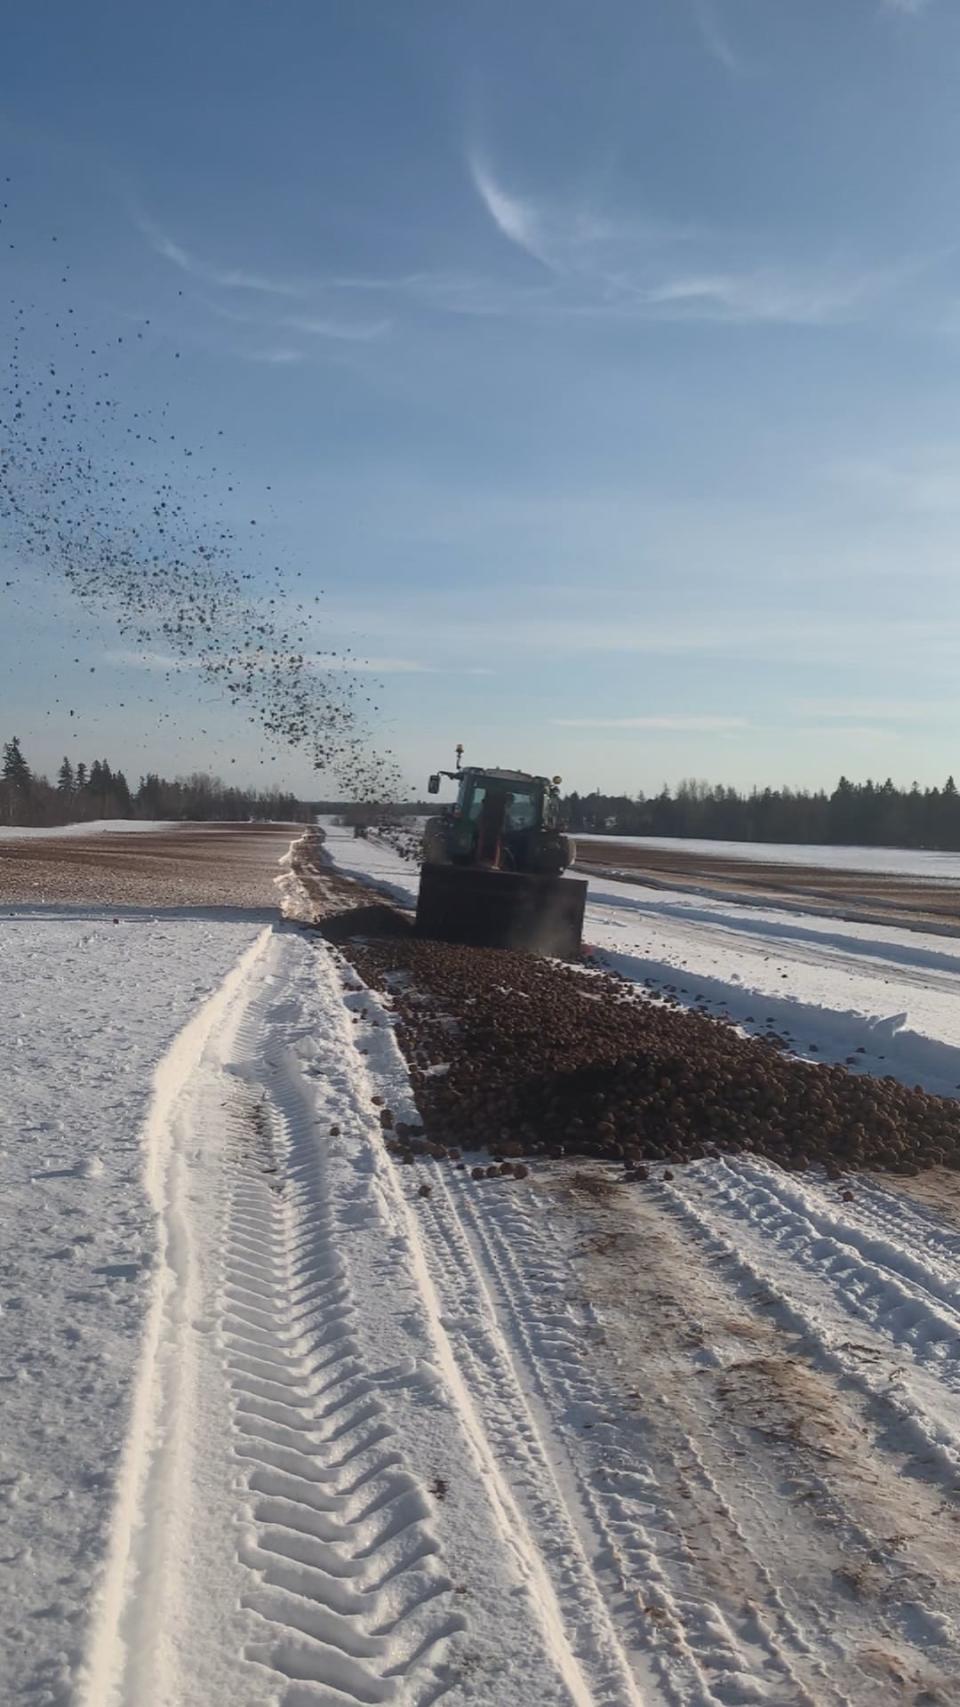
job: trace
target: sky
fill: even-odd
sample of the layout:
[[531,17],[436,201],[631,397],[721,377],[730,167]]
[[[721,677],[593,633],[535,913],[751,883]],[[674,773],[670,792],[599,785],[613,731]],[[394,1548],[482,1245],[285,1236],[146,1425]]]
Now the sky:
[[[14,248],[0,243],[0,337],[9,338],[14,305],[48,301],[55,235],[77,316],[97,332],[151,322],[118,382],[125,400],[155,410],[229,469],[237,520],[258,515],[261,545],[319,604],[316,649],[351,645],[377,688],[377,738],[396,752],[411,792],[463,742],[469,761],[561,774],[570,786],[636,793],[689,775],[741,785],[832,786],[839,774],[937,782],[959,767],[960,251],[958,244],[960,9],[949,0],[475,0],[209,0],[144,8],[119,0],[9,8],[0,71],[0,145]],[[297,754],[267,758],[259,736],[197,679],[127,647],[108,613],[83,614],[31,564],[15,564],[37,583],[0,624],[0,721],[41,768],[101,752],[129,773],[215,768],[317,794],[318,782]],[[78,714],[68,728],[54,703],[64,693]]]

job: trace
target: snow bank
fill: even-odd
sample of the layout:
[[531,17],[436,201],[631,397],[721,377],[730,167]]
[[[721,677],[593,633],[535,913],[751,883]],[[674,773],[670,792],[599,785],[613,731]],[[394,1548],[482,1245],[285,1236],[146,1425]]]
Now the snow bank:
[[274,879],[281,913],[285,919],[307,921],[311,919],[314,911],[308,892],[292,867],[298,850],[302,850],[308,839],[308,832],[293,842],[285,855],[279,860],[280,874]]
[[419,866],[402,858],[389,843],[375,836],[355,838],[351,830],[338,827],[331,817],[321,817],[318,821],[324,833],[326,851],[340,871],[378,889],[402,905],[415,906],[419,882]]

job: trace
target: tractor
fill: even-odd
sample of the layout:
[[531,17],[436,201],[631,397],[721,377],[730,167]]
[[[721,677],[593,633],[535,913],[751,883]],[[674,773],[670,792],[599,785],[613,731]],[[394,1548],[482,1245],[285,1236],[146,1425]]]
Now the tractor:
[[457,746],[456,770],[435,772],[428,780],[428,793],[438,794],[444,777],[457,783],[456,800],[426,822],[416,921],[418,935],[469,945],[513,948],[574,959],[580,950],[587,883],[564,874],[575,858],[575,847],[561,828],[559,777],[549,778],[515,770],[461,765],[463,747]]

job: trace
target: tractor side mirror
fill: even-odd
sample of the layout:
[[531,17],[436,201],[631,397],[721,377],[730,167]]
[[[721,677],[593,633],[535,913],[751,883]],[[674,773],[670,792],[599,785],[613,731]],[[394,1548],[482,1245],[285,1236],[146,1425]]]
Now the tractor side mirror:
[[440,775],[436,773],[429,776],[428,781],[428,793],[433,794],[438,794],[440,790]]

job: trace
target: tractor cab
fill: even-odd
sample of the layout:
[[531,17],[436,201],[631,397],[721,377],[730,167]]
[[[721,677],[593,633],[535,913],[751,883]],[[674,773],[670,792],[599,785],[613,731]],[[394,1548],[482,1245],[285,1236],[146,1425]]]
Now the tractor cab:
[[559,797],[556,785],[546,778],[533,776],[520,772],[483,770],[472,767],[462,773],[456,801],[451,815],[477,823],[482,816],[485,804],[500,796],[504,804],[504,827],[507,832],[519,832],[559,827]]
[[521,869],[536,863],[531,854],[533,843],[541,841],[546,833],[558,839],[560,828],[559,778],[551,779],[519,771],[469,766],[458,770],[437,773],[428,780],[430,792],[439,792],[441,776],[457,782],[457,797],[428,823],[429,859],[461,864],[481,863],[508,869]]

